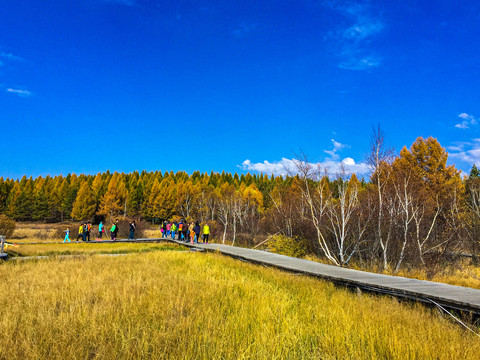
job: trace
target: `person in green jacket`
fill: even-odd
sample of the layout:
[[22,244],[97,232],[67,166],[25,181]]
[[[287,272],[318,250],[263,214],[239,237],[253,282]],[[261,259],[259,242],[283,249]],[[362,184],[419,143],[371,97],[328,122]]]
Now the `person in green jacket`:
[[111,229],[110,230],[111,236],[111,240],[114,241],[116,240],[116,232],[117,227],[116,223],[112,223]]
[[208,244],[208,241],[210,233],[210,229],[208,225],[208,223],[206,223],[203,227],[203,242]]

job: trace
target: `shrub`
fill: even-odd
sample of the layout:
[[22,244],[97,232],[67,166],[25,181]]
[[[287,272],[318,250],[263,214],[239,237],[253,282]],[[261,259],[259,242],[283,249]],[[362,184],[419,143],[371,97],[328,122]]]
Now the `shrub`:
[[[53,239],[64,239],[65,235],[65,233],[66,227],[65,230],[62,228],[58,227],[56,228],[55,228],[50,236]],[[75,231],[70,228],[70,237],[74,237],[73,236],[75,233]],[[78,227],[76,230],[78,231]]]
[[273,252],[284,255],[299,258],[303,257],[308,253],[309,249],[308,242],[304,239],[297,237],[293,237],[293,238],[282,235],[274,235],[268,242],[269,249]]
[[10,238],[13,234],[15,230],[16,226],[16,222],[5,215],[0,215],[0,235],[2,235],[6,237],[6,238]]

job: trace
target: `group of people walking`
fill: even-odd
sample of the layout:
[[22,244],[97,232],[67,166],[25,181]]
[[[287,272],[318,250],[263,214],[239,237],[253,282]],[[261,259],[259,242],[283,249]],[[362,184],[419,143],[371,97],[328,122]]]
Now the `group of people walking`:
[[201,228],[199,221],[195,222],[188,223],[181,220],[179,223],[175,222],[170,222],[164,221],[161,227],[162,234],[162,238],[167,238],[176,239],[178,233],[178,240],[186,242],[197,243],[200,241],[200,233],[202,232],[204,244],[209,242],[210,228],[207,222],[203,227],[203,231]]
[[[186,221],[182,220],[179,222],[172,222],[164,221],[161,226],[162,238],[166,238],[177,239],[177,233],[178,235],[178,240],[186,242],[190,240],[191,244],[200,242],[200,234],[202,234],[202,239],[203,243],[209,243],[210,228],[207,222],[201,228],[199,221],[191,222],[189,225]],[[92,228],[92,224],[89,222],[85,222],[79,225],[77,240],[90,241],[90,235]],[[119,229],[118,224],[119,220],[117,218],[112,224],[110,231],[111,240],[116,241]],[[128,240],[134,240],[135,238],[136,223],[133,220],[130,224]],[[103,222],[101,221],[98,226],[98,235],[96,239],[98,241],[102,241],[103,234],[106,232]],[[63,242],[71,242],[69,236],[70,232],[69,228],[67,228],[65,237]]]
[[[89,221],[84,223],[80,224],[78,231],[77,242],[80,238],[83,241],[90,241],[90,236],[92,225]],[[118,224],[118,218],[112,224],[110,231],[110,236],[112,241],[116,241],[119,229]],[[102,221],[98,224],[98,235],[96,239],[98,241],[102,241],[103,234],[106,232],[105,227]],[[135,233],[136,225],[134,220],[130,224],[130,230],[128,239],[131,240],[135,239]],[[67,228],[65,237],[63,242],[71,242],[69,236],[70,232],[69,228]]]

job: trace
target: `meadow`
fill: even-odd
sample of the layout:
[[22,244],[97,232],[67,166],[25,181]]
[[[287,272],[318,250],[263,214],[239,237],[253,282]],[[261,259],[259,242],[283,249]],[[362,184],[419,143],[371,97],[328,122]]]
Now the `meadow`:
[[180,246],[176,244],[162,243],[148,243],[140,244],[106,242],[101,244],[75,243],[68,244],[58,243],[54,243],[27,245],[21,245],[17,247],[8,247],[6,250],[10,257],[41,256],[76,255],[114,254],[123,254],[158,251],[188,251],[185,247]]
[[[18,223],[13,238],[8,240],[19,245],[18,247],[11,247],[6,250],[11,256],[27,256],[46,255],[95,254],[118,253],[140,252],[162,250],[182,250],[183,248],[173,244],[168,245],[164,244],[114,244],[107,242],[99,247],[97,244],[62,244],[65,229],[69,227],[71,231],[70,239],[75,240],[78,223],[49,224],[31,223]],[[467,258],[463,258],[442,267],[432,273],[432,269],[413,269],[404,268],[395,274],[391,271],[381,269],[374,266],[367,268],[354,264],[349,265],[355,269],[418,279],[447,283],[453,285],[470,287],[480,289],[480,267]],[[145,230],[145,238],[159,238],[163,235],[157,226]],[[314,256],[308,255],[303,258],[314,261],[325,262],[325,260]],[[37,242],[45,244],[21,245],[27,242]],[[215,243],[215,237],[210,241]],[[52,242],[58,244],[46,244]]]
[[124,359],[130,358],[149,359],[391,359],[477,359],[480,348],[479,338],[431,310],[419,305],[401,303],[389,297],[361,296],[319,280],[245,263],[216,254],[173,251],[155,251],[114,258],[94,256],[71,259],[50,258],[46,260],[4,263],[0,268],[4,289],[0,294],[0,301],[4,305],[0,325],[0,359],[81,358]]

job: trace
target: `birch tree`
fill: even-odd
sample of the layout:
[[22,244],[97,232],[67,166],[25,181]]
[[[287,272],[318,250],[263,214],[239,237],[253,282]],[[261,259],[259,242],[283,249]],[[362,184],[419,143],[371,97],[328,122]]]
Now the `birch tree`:
[[376,197],[375,206],[371,211],[375,213],[374,237],[382,252],[383,267],[388,269],[388,253],[392,232],[392,228],[395,205],[388,196],[388,183],[390,178],[391,166],[394,156],[394,150],[385,146],[385,136],[379,125],[373,132],[370,144],[370,151],[367,157],[366,161],[369,165],[371,169],[371,182],[374,186]]
[[301,180],[301,184],[300,189],[302,194],[302,198],[306,204],[307,208],[307,216],[312,223],[315,229],[319,246],[324,256],[336,265],[340,265],[340,261],[336,258],[326,237],[324,223],[327,219],[327,207],[331,197],[331,192],[329,185],[328,178],[320,173],[322,169],[318,166],[314,166],[310,163],[305,155],[296,158],[295,164],[297,173]]

